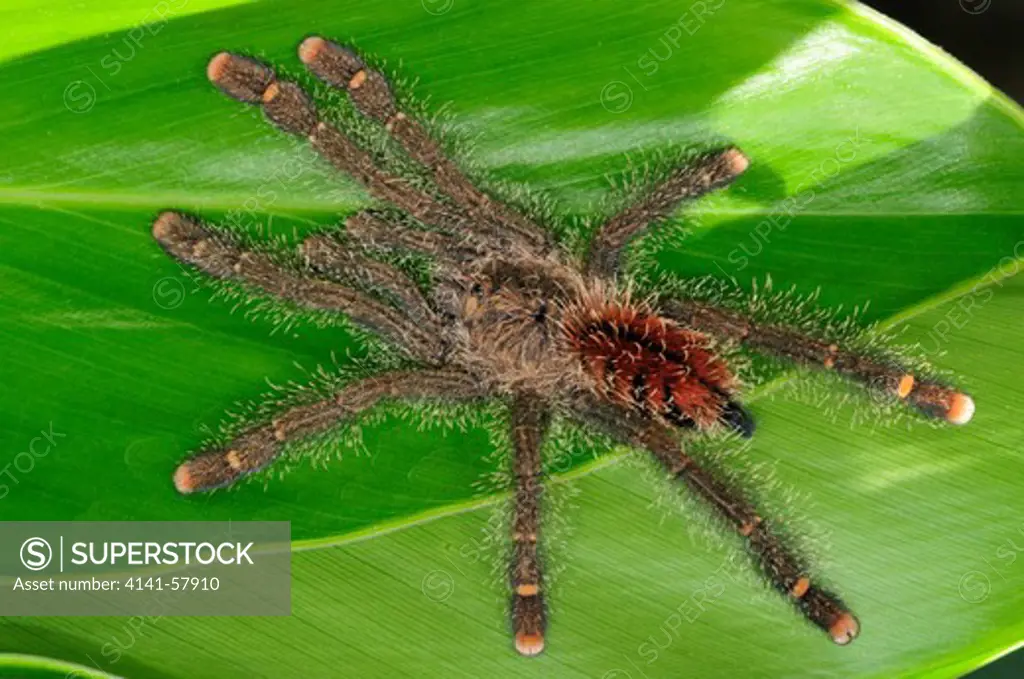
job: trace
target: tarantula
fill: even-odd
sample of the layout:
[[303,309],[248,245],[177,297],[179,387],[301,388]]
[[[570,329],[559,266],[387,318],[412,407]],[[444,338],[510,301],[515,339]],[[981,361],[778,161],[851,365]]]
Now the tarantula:
[[[304,89],[252,58],[224,52],[212,57],[206,75],[220,90],[239,101],[260,106],[268,119],[283,131],[306,138],[328,163],[361,182],[372,196],[429,228],[419,228],[389,211],[368,209],[346,219],[344,236],[312,235],[301,244],[302,266],[293,268],[222,230],[176,211],[159,214],[152,234],[169,255],[215,278],[232,280],[255,292],[321,312],[342,314],[404,351],[417,368],[381,374],[339,388],[330,398],[285,409],[268,423],[251,426],[227,444],[204,450],[182,463],[172,476],[177,490],[184,494],[224,487],[271,464],[288,443],[324,432],[386,400],[435,400],[449,403],[498,398],[509,404],[514,480],[510,570],[511,618],[517,652],[531,656],[543,651],[546,623],[540,542],[541,449],[552,414],[559,413],[651,453],[670,478],[680,482],[741,536],[764,579],[837,644],[848,644],[859,632],[859,622],[838,597],[816,584],[803,561],[739,491],[682,451],[683,434],[722,428],[751,437],[755,422],[737,400],[738,381],[717,349],[717,341],[835,372],[895,400],[902,400],[930,416],[963,425],[974,413],[972,398],[934,380],[918,378],[895,362],[864,355],[779,324],[758,322],[733,309],[687,297],[653,303],[631,300],[621,262],[625,248],[684,202],[727,185],[747,169],[749,160],[737,147],[707,153],[672,171],[644,196],[599,226],[585,256],[573,256],[538,224],[473,184],[418,120],[399,109],[389,80],[349,49],[319,37],[309,37],[298,48],[299,57],[318,79],[347,92],[358,115],[382,127],[433,180],[430,190],[388,172],[345,131],[322,119]],[[425,253],[436,261],[435,288],[428,295],[399,269],[366,255],[376,249]],[[352,282],[372,282],[377,294]]]

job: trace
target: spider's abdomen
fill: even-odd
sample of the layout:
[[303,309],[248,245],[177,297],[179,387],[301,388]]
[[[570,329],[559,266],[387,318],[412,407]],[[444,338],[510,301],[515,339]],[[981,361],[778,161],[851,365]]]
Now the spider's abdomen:
[[605,397],[653,415],[658,415],[678,425],[707,428],[721,419],[736,427],[734,407],[730,400],[736,381],[724,361],[713,353],[707,336],[680,327],[672,322],[629,304],[608,302],[598,305],[582,305],[564,324],[567,339],[579,356],[596,389]]

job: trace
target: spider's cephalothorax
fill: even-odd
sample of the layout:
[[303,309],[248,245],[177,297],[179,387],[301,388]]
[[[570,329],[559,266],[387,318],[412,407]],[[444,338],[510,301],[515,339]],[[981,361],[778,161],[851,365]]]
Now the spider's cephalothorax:
[[[301,246],[302,267],[286,266],[279,259],[193,217],[172,211],[161,214],[152,226],[155,239],[171,255],[212,277],[234,281],[253,291],[321,312],[340,314],[378,334],[408,355],[412,367],[349,383],[327,399],[283,409],[271,421],[251,427],[223,446],[201,451],[179,466],[173,478],[179,492],[190,493],[226,486],[271,464],[289,443],[326,432],[386,400],[470,401],[495,398],[508,404],[515,480],[512,523],[511,614],[516,650],[527,656],[543,650],[546,621],[540,548],[541,445],[553,413],[605,431],[623,443],[648,450],[671,477],[696,495],[744,539],[750,555],[767,581],[838,644],[848,644],[860,630],[856,619],[837,597],[814,583],[806,562],[776,534],[771,519],[763,516],[728,481],[702,468],[680,447],[683,435],[723,427],[750,437],[754,422],[737,401],[737,380],[715,347],[729,344],[836,372],[929,415],[963,425],[975,408],[969,396],[932,380],[916,378],[895,361],[875,359],[780,324],[763,324],[729,308],[690,298],[633,301],[619,266],[623,248],[687,200],[724,186],[745,170],[749,160],[736,148],[706,154],[673,171],[642,198],[599,226],[584,262],[577,262],[533,221],[475,186],[415,119],[399,110],[387,79],[349,50],[315,36],[301,44],[298,56],[319,79],[348,92],[357,111],[386,130],[410,158],[430,171],[432,191],[387,172],[348,133],[321,119],[308,95],[294,83],[279,79],[268,66],[246,57],[221,52],[209,62],[208,77],[227,95],[260,107],[281,130],[305,137],[330,164],[360,181],[373,197],[393,210],[367,210],[347,218],[344,233],[311,235]],[[436,263],[434,292],[427,296],[400,270],[369,256],[376,250],[404,250],[428,254]]]

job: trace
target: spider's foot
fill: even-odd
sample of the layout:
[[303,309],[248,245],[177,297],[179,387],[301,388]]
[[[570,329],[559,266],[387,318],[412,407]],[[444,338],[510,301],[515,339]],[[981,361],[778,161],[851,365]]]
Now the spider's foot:
[[515,640],[516,645],[516,649],[522,656],[535,656],[541,653],[544,648],[544,639],[542,634],[532,634],[518,633]]
[[545,648],[544,632],[546,616],[543,599],[536,585],[521,585],[514,596],[513,607],[513,624],[515,631],[515,644],[517,652],[524,656],[535,656],[541,653]]
[[179,213],[171,211],[166,211],[159,214],[152,224],[152,234],[157,241],[162,244],[171,244],[176,242],[189,233],[190,229],[190,221],[183,215]]
[[728,149],[721,154],[721,159],[726,167],[733,176],[737,176],[745,172],[749,166],[750,162],[747,156],[741,152],[738,148],[733,147]]
[[159,214],[152,224],[152,235],[159,245],[169,254],[180,261],[194,264],[202,259],[211,241],[212,235],[193,219],[183,214],[171,211],[166,211]]
[[828,631],[834,643],[838,645],[848,645],[859,633],[859,623],[855,617],[849,612],[842,612],[836,619],[829,628]]
[[295,83],[277,80],[273,70],[256,60],[227,52],[221,52],[212,58],[207,67],[207,74],[210,81],[228,96],[245,103],[261,105],[268,119],[284,131],[293,134],[309,136],[317,125],[318,116],[309,96]]
[[243,102],[253,104],[261,103],[265,92],[274,80],[274,74],[272,70],[256,60],[222,51],[211,59],[207,68],[207,75],[210,81],[229,96]]
[[173,480],[176,490],[182,494],[190,494],[196,490],[195,481],[188,467],[188,463],[184,463],[179,466],[174,473]]
[[305,39],[298,48],[299,58],[316,77],[332,86],[347,91],[352,98],[352,102],[361,113],[388,126],[399,120],[408,121],[396,108],[395,98],[387,79],[378,71],[368,68],[364,61],[351,50],[320,37],[316,36]]
[[929,416],[945,420],[954,425],[965,425],[973,418],[976,408],[974,400],[968,395],[941,385],[929,382],[916,382],[910,375],[901,380],[897,394],[918,408],[924,413]]
[[159,245],[170,255],[179,261],[196,267],[203,272],[216,278],[231,278],[234,274],[233,264],[237,261],[239,252],[193,218],[173,211],[165,211],[158,216],[152,225],[152,235]]
[[962,393],[955,393],[951,399],[949,410],[947,411],[946,418],[951,424],[961,425],[965,424],[971,420],[975,412],[975,403],[971,397]]
[[803,577],[798,579],[789,594],[796,600],[798,609],[813,623],[826,632],[836,645],[847,645],[858,636],[860,629],[859,623],[854,615],[834,595],[811,584],[809,579]]
[[250,456],[239,450],[232,449],[225,451],[212,451],[200,454],[180,464],[174,473],[173,480],[176,490],[184,495],[225,487],[232,484],[242,476],[257,469]]
[[364,74],[360,79],[365,78],[365,63],[352,51],[318,36],[313,36],[303,41],[298,50],[299,58],[317,77],[331,85],[343,89],[352,87],[353,81],[360,73]]

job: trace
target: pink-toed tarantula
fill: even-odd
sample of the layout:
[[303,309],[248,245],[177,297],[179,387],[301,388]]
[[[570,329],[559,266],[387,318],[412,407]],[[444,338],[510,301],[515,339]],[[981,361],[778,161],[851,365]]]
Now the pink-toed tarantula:
[[[975,406],[969,396],[934,381],[917,378],[894,362],[863,355],[779,324],[760,323],[733,309],[686,297],[657,303],[658,308],[629,299],[619,267],[624,248],[686,201],[727,185],[748,167],[748,158],[735,147],[703,155],[679,168],[598,228],[583,262],[567,253],[542,227],[474,185],[416,119],[400,111],[388,80],[349,49],[313,36],[299,46],[299,58],[322,82],[347,91],[358,114],[381,126],[433,179],[433,191],[388,173],[344,131],[320,118],[309,96],[295,83],[278,79],[268,66],[243,56],[220,52],[208,64],[208,78],[229,97],[262,107],[267,118],[285,132],[306,137],[323,158],[364,185],[375,199],[405,213],[429,228],[414,228],[388,211],[367,210],[347,218],[344,236],[314,235],[301,244],[302,268],[288,267],[217,228],[178,212],[162,212],[153,225],[153,236],[170,255],[212,277],[236,281],[253,291],[317,311],[342,314],[401,348],[419,368],[380,374],[340,388],[328,400],[286,408],[268,423],[249,428],[225,446],[201,451],[177,467],[173,482],[182,494],[223,487],[272,463],[287,443],[324,432],[386,400],[504,400],[509,406],[515,483],[511,532],[511,618],[517,652],[531,656],[543,651],[546,622],[540,542],[541,447],[553,412],[595,427],[628,445],[650,451],[668,475],[702,499],[723,522],[741,534],[763,577],[837,644],[847,644],[859,633],[858,621],[838,597],[817,585],[805,564],[736,488],[704,469],[681,449],[682,434],[722,427],[750,437],[754,421],[737,401],[737,381],[711,341],[740,344],[759,352],[836,372],[933,416],[961,425],[971,418]],[[436,261],[435,290],[428,296],[400,270],[365,255],[373,247],[429,254]],[[371,281],[385,296],[340,282],[353,277]]]

